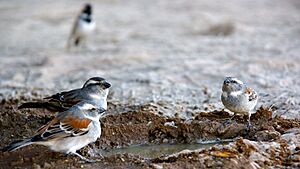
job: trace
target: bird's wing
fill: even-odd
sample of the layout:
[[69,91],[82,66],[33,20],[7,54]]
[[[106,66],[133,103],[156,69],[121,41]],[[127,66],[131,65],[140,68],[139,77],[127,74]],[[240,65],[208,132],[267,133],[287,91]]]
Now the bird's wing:
[[81,89],[73,89],[75,90],[67,91],[63,92],[44,98],[46,100],[35,102],[28,102],[24,103],[18,107],[19,109],[26,108],[44,108],[48,110],[56,112],[59,111],[64,111],[76,104],[82,100],[81,93]]
[[54,106],[66,108],[70,108],[72,106],[76,104],[82,100],[81,97],[81,89],[74,89],[74,90],[58,93],[49,97],[43,98],[47,100],[48,100],[49,103],[54,105]]
[[37,132],[37,134],[33,137],[31,141],[47,141],[47,140],[63,138],[68,137],[73,137],[83,135],[89,132],[89,126],[92,121],[92,120],[85,118],[67,116],[60,120],[59,118],[55,118],[51,121],[45,125],[40,128]]
[[51,96],[45,98],[43,99],[52,100],[50,99],[54,100],[57,100],[63,102],[71,102],[75,100],[78,100],[78,95],[80,94],[80,90],[82,89],[74,89],[74,90],[59,92],[61,93],[57,93]]
[[245,88],[245,92],[248,96],[250,102],[251,101],[257,99],[257,97],[258,97],[256,92],[252,89],[248,87]]

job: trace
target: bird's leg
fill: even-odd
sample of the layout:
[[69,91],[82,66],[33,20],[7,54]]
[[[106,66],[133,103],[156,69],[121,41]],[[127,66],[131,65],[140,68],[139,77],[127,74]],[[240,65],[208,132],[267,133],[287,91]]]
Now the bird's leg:
[[103,159],[103,155],[101,153],[99,148],[96,148],[95,143],[91,145],[94,147],[92,148],[96,149],[98,157],[99,155],[101,159],[102,157]]
[[94,154],[92,155],[97,155],[101,157],[99,158],[103,158],[103,157],[101,153],[97,147],[96,148],[95,143],[92,143],[90,147],[90,153]]
[[233,114],[231,118],[228,120],[232,121],[232,120],[235,116],[235,114]]
[[250,119],[251,117],[251,113],[249,112],[248,114],[248,118],[247,123],[248,121],[247,128],[250,129],[252,127]]
[[77,156],[82,160],[89,163],[93,163],[97,161],[90,159],[89,159],[85,157],[84,157],[78,153],[77,152],[73,152],[70,154],[73,154]]
[[232,117],[231,117],[224,122],[223,124],[226,125],[230,124],[232,121],[232,120],[235,116],[235,114],[233,114]]

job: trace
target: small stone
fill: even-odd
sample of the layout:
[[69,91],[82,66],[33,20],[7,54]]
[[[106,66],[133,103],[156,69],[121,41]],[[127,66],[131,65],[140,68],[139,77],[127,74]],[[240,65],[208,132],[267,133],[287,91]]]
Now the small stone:
[[24,159],[25,162],[29,162],[30,160],[30,158],[26,157]]
[[275,131],[263,130],[264,131],[260,131],[255,134],[255,139],[256,137],[257,141],[270,141],[278,139],[281,135],[279,132]]
[[152,167],[156,169],[163,169],[163,166],[161,165],[156,164],[152,164]]
[[294,162],[300,162],[300,156],[299,155],[295,155],[293,156],[292,156],[291,160]]
[[33,169],[41,169],[41,166],[35,163],[33,165]]
[[43,166],[45,168],[52,168],[51,164],[50,164],[46,162],[45,162]]
[[13,166],[22,164],[24,162],[23,158],[20,158],[16,161],[11,162],[12,167]]

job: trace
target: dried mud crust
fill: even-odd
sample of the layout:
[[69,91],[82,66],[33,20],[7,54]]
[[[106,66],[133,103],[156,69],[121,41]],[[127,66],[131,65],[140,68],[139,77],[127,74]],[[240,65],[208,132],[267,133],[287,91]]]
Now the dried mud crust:
[[[8,153],[0,153],[0,168],[6,168],[8,165],[16,168],[20,167],[51,168],[73,167],[78,168],[113,168],[117,167],[126,168],[157,168],[161,167],[168,168],[197,167],[201,168],[226,166],[232,168],[239,168],[243,166],[255,167],[256,166],[264,167],[277,165],[280,166],[295,166],[299,165],[300,159],[299,153],[300,147],[299,141],[300,133],[296,128],[300,129],[300,124],[298,120],[289,120],[278,117],[272,117],[272,112],[266,109],[260,108],[251,118],[252,126],[249,130],[247,126],[246,118],[237,116],[233,119],[231,123],[225,123],[229,116],[226,111],[202,112],[196,113],[194,119],[186,120],[174,117],[173,118],[162,116],[163,112],[156,112],[159,110],[158,105],[152,104],[122,108],[115,104],[109,104],[109,110],[107,115],[101,119],[102,125],[102,137],[95,143],[96,147],[103,149],[108,149],[139,144],[192,143],[208,140],[240,138],[227,146],[218,145],[211,148],[193,151],[187,151],[166,157],[162,157],[153,159],[148,159],[130,154],[118,154],[103,158],[98,162],[94,164],[84,164],[80,162],[78,158],[59,153],[55,153],[42,146],[29,146],[14,152]],[[0,103],[0,132],[1,140],[0,144],[1,148],[8,144],[12,141],[30,136],[40,126],[50,120],[53,114],[44,110],[17,110],[20,100],[7,100]],[[289,142],[285,136],[293,129],[294,129],[290,137],[297,141]],[[89,156],[89,147],[86,147],[80,151],[84,155]]]

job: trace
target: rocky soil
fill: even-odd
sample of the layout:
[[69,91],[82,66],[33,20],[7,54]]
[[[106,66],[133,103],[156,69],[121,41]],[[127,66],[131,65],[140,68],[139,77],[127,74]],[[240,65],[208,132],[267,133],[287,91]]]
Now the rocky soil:
[[[244,167],[249,168],[288,167],[300,167],[300,128],[300,120],[284,119],[278,116],[272,118],[272,111],[262,108],[259,109],[256,114],[251,117],[253,127],[248,128],[246,118],[236,116],[231,122],[228,122],[229,115],[226,111],[203,112],[196,113],[193,119],[187,120],[176,117],[172,118],[159,115],[159,105],[152,104],[130,107],[124,112],[115,113],[109,111],[105,117],[101,119],[103,135],[93,146],[82,149],[81,153],[94,159],[98,159],[99,162],[91,164],[85,164],[80,162],[78,158],[58,153],[51,152],[46,148],[39,146],[30,146],[14,152],[8,153],[0,153],[0,167],[5,169],[7,165],[12,167],[59,168],[67,167],[84,168],[183,168],[206,168],[211,167],[240,168]],[[20,110],[17,109],[18,100],[12,100],[1,104],[1,121],[0,126],[2,142],[0,144],[3,147],[13,140],[28,137],[36,129],[51,118],[52,114],[46,111]],[[215,140],[227,140],[232,139],[231,143],[225,145],[217,144],[211,148],[192,150],[184,150],[174,154],[149,158],[134,154],[122,153],[101,157],[97,154],[104,150],[108,151],[112,149],[142,144],[146,145],[165,144],[181,144],[185,143],[189,144]],[[109,104],[110,110],[116,110],[116,104]]]

